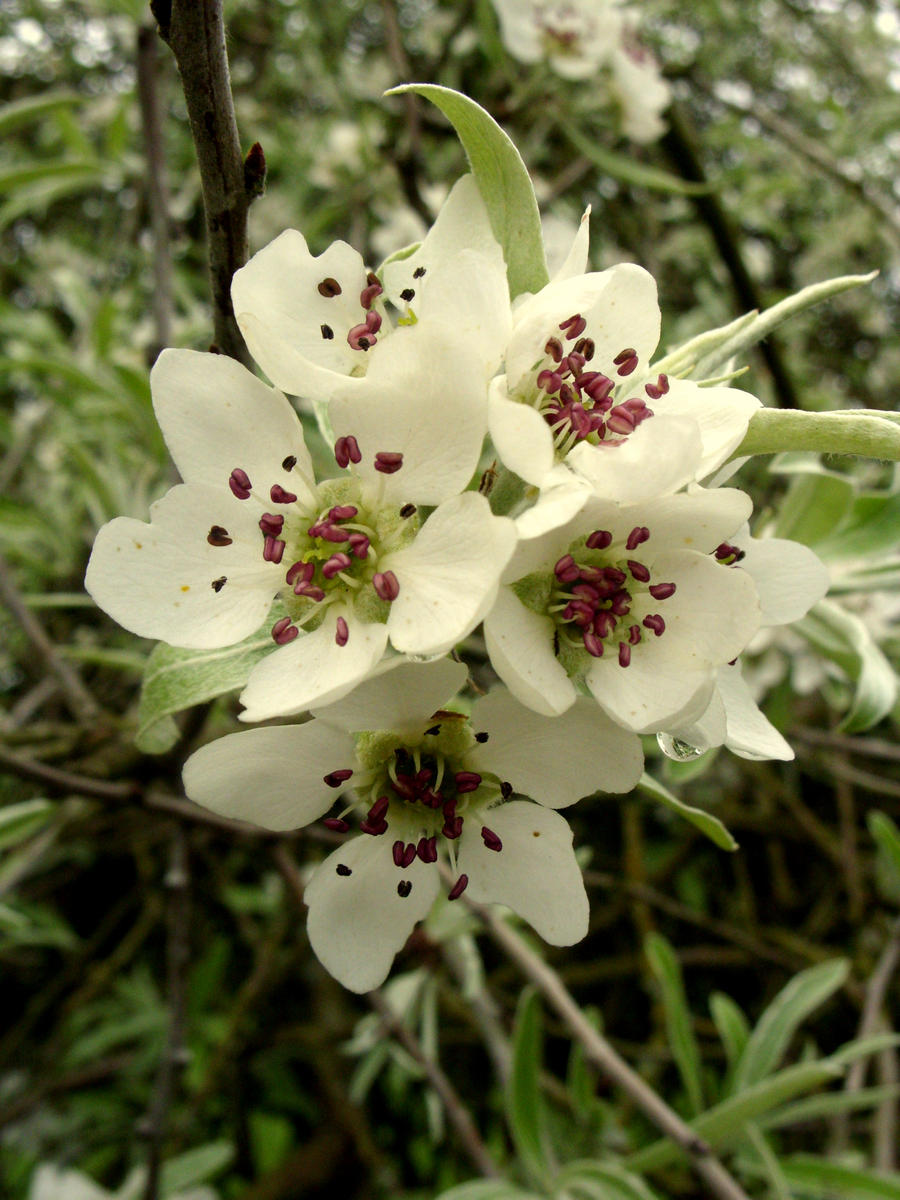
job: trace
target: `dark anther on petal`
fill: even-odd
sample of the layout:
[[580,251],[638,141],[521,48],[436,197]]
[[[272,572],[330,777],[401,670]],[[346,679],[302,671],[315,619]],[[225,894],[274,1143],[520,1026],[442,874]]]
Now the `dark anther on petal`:
[[742,560],[745,556],[745,552],[736,546],[727,543],[723,543],[718,546],[714,552],[715,557],[717,561],[726,565],[732,565]]
[[467,874],[461,874],[448,894],[448,899],[452,901],[458,899],[465,890],[469,880]]
[[402,839],[398,839],[393,843],[392,850],[393,863],[398,867],[402,867],[404,864],[406,845]]
[[649,582],[650,576],[650,572],[648,568],[641,563],[634,560],[627,560],[627,565],[633,578],[641,582]]
[[293,455],[288,455],[282,462],[282,469],[288,472],[292,471],[297,462],[297,457]]
[[329,511],[328,515],[331,520],[340,521],[349,520],[358,515],[358,508],[353,505],[335,505]]
[[508,781],[501,781],[500,788],[501,795],[504,799],[508,799],[513,794],[513,787]]
[[366,279],[367,284],[371,286],[377,284],[380,282],[377,276],[374,271],[368,271]]
[[489,735],[487,731],[483,731],[475,733],[475,741],[482,744],[488,741]]
[[325,340],[332,340],[334,337],[334,331],[328,324],[322,324],[320,328],[322,338]]
[[632,551],[649,539],[650,533],[648,527],[634,527],[629,534],[626,543],[626,549]]
[[586,328],[586,321],[582,315],[576,313],[559,324],[559,328],[564,331],[569,339],[574,339],[579,338]]
[[408,503],[401,508],[399,514],[401,518],[407,519],[417,512],[417,508],[414,504]]
[[217,593],[221,591],[227,581],[226,575],[221,577],[212,581],[211,585],[214,591]]
[[654,635],[660,637],[665,630],[665,622],[662,616],[655,614],[649,614],[643,618],[642,624],[647,628],[653,631]]
[[548,339],[545,348],[545,352],[554,362],[559,363],[563,356],[563,346],[559,339],[552,337]]
[[352,869],[344,864],[337,864],[336,868],[336,872],[338,875],[346,877],[352,874]]
[[342,294],[342,287],[334,277],[327,277],[318,284],[317,290],[321,296],[328,298],[332,298]]
[[484,825],[481,830],[481,836],[485,846],[491,850],[499,852],[502,848],[502,842],[498,835]]
[[361,453],[356,439],[352,434],[337,438],[334,450],[336,461],[340,467],[345,468],[352,462],[357,465],[361,460]]
[[342,646],[346,645],[349,639],[349,629],[346,621],[343,616],[338,616],[336,624],[335,642],[338,646]]
[[236,468],[232,470],[229,479],[229,487],[233,494],[239,499],[243,500],[250,497],[252,485],[247,473],[240,468]]
[[322,566],[321,570],[324,577],[328,579],[332,579],[342,571],[348,569],[352,564],[352,560],[345,552],[338,552],[330,557]]
[[350,827],[349,823],[345,820],[341,818],[326,818],[323,822],[325,827],[333,831],[343,833],[349,831]]
[[412,882],[408,880],[403,880],[398,883],[397,888],[397,893],[401,898],[405,898],[410,895],[412,888]]
[[299,582],[304,583],[309,583],[314,575],[314,564],[310,562],[296,561],[288,570],[286,574],[286,582],[290,585],[294,585]]
[[326,785],[331,788],[338,788],[353,775],[353,769],[340,769],[324,776],[323,780]]
[[574,582],[579,576],[579,570],[573,558],[570,554],[566,554],[559,559],[554,567],[554,573],[561,582]]
[[426,273],[426,268],[423,266],[419,266],[413,273],[413,278],[419,279],[423,277]]
[[400,293],[401,299],[408,303],[414,299],[415,295],[415,290],[412,288],[407,288]]
[[218,525],[213,525],[210,529],[207,538],[208,543],[215,547],[223,547],[232,544],[233,540],[229,535],[225,528]]
[[296,626],[292,624],[290,616],[282,618],[273,625],[271,633],[274,641],[279,645],[284,645],[294,640],[299,634],[299,630]]
[[403,466],[403,455],[399,452],[382,451],[375,454],[374,468],[381,473],[390,474],[396,473]]
[[461,794],[472,792],[476,790],[481,784],[482,780],[482,776],[475,772],[466,771],[456,772],[454,776],[457,792]]
[[574,348],[575,353],[582,355],[585,360],[589,361],[594,357],[595,349],[595,344],[592,338],[581,338],[576,344]]
[[419,841],[417,848],[417,854],[422,862],[429,863],[437,861],[437,848],[435,836],[429,837],[422,836]]
[[270,498],[273,503],[289,504],[297,501],[297,495],[284,489],[279,484],[274,484],[270,490]]
[[582,636],[584,646],[587,651],[592,657],[599,658],[603,656],[604,650],[603,642],[598,638],[596,634],[589,630],[585,630]]
[[438,735],[441,729],[441,725],[437,724],[425,730],[425,735]]
[[396,599],[399,594],[400,587],[396,576],[392,571],[388,570],[389,571],[376,573],[373,577],[372,582],[373,587],[379,597],[384,601],[391,602]]
[[613,363],[618,366],[624,363],[631,358],[636,357],[636,353],[635,349],[630,347],[620,351],[618,355],[613,359]]
[[618,657],[619,665],[623,667],[629,666],[631,659],[631,648],[629,644],[624,642],[619,643]]
[[676,591],[676,585],[672,582],[666,582],[650,586],[648,590],[650,594],[654,599],[661,600],[671,597]]
[[587,548],[594,549],[605,549],[612,543],[612,535],[610,531],[604,530],[594,530],[588,537],[586,541]]
[[347,540],[351,551],[356,558],[363,559],[367,557],[370,546],[369,538],[365,535],[360,533],[352,533]]
[[283,515],[277,514],[264,513],[258,523],[261,530],[264,534],[274,537],[281,533],[284,523],[284,519]]
[[278,564],[281,562],[286,545],[284,541],[268,535],[264,539],[263,554],[264,561],[271,562]]

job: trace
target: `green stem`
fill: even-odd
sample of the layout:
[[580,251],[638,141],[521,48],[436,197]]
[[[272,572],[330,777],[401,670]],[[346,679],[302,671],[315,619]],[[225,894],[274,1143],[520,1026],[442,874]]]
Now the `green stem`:
[[827,454],[848,455],[890,461],[900,461],[900,426],[887,415],[873,415],[852,411],[813,413],[796,410],[761,409],[753,416],[745,438],[732,456],[737,457],[801,450]]

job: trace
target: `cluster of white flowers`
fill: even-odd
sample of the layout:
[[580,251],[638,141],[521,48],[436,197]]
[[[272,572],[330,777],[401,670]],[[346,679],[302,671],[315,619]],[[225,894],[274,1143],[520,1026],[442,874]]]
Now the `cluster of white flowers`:
[[637,36],[637,17],[635,11],[620,0],[492,0],[500,21],[502,39],[509,53],[520,62],[533,63],[545,60],[554,71],[567,80],[576,81],[591,79],[602,73],[607,76],[610,96],[619,110],[619,123],[624,136],[637,143],[649,143],[659,138],[666,128],[661,115],[671,102],[670,88],[661,76],[656,61]]
[[[826,592],[827,575],[811,551],[794,543],[749,538],[750,499],[738,490],[701,487],[740,444],[758,402],[741,391],[668,378],[650,366],[661,323],[652,278],[635,265],[588,273],[586,220],[560,272],[542,291],[510,304],[503,256],[474,182],[469,176],[456,184],[422,246],[373,274],[344,242],[313,258],[299,232],[285,232],[236,274],[232,291],[237,320],[257,361],[276,387],[328,411],[335,466],[317,480],[299,417],[284,395],[226,356],[165,350],[150,375],[156,414],[183,481],[152,507],[150,524],[121,517],[99,531],[86,578],[92,597],[125,627],[175,646],[204,649],[234,645],[271,619],[272,651],[255,665],[241,698],[247,722],[308,712],[306,722],[234,733],[197,751],[184,768],[187,795],[214,811],[280,831],[322,820],[340,844],[315,871],[307,891],[309,941],[323,964],[345,985],[361,992],[380,984],[415,923],[427,914],[447,873],[449,895],[507,904],[552,944],[571,945],[588,931],[588,905],[568,826],[557,810],[598,791],[626,793],[643,772],[640,734],[654,733],[752,756],[790,756],[790,750],[754,704],[735,661],[761,625],[793,621]],[[486,432],[502,466],[523,480],[523,499],[506,515],[496,515],[478,482]],[[470,703],[466,667],[447,655],[482,622],[490,661],[502,684]]]

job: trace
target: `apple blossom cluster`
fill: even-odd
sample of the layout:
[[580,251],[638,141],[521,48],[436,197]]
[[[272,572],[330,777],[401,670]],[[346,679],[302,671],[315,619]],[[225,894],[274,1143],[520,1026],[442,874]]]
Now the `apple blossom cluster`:
[[[552,945],[572,945],[588,932],[588,904],[568,825],[558,810],[596,792],[625,793],[636,785],[644,768],[640,734],[658,734],[664,747],[726,745],[749,757],[790,757],[790,750],[753,702],[737,660],[761,626],[792,622],[826,592],[828,574],[805,546],[749,535],[750,498],[736,489],[704,486],[739,446],[759,402],[739,390],[668,377],[651,366],[661,324],[653,279],[636,265],[589,273],[586,220],[557,276],[543,290],[510,304],[504,259],[475,183],[459,180],[421,246],[372,273],[345,242],[313,257],[299,232],[284,232],[235,275],[232,292],[238,324],[272,387],[230,358],[184,350],[164,350],[150,374],[155,413],[183,482],[152,506],[149,523],[121,516],[99,530],[85,581],[97,604],[134,633],[198,651],[232,646],[268,626],[272,649],[255,663],[241,696],[244,722],[306,713],[305,721],[233,733],[196,751],[184,769],[187,796],[218,813],[279,831],[321,822],[337,843],[306,887],[309,942],[326,968],[351,990],[375,988],[439,892],[508,905]],[[498,685],[471,701],[466,667],[450,653],[480,627]],[[316,472],[299,416],[284,392],[316,405],[330,437],[333,466]],[[503,515],[490,507],[494,467],[521,481],[520,499]]]
[[568,81],[594,81],[601,73],[606,76],[609,96],[618,110],[621,133],[634,142],[647,143],[657,140],[666,129],[661,115],[671,102],[671,93],[654,59],[638,38],[636,12],[618,0],[492,0],[499,19],[502,39],[508,52],[517,60],[529,64],[546,60],[552,70]]

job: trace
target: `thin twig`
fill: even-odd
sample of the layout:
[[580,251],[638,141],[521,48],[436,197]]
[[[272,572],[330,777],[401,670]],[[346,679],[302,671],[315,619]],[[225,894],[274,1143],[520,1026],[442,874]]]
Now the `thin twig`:
[[185,1028],[186,970],[190,956],[189,935],[189,869],[186,833],[180,823],[173,830],[168,868],[164,882],[169,894],[167,921],[167,983],[169,1019],[166,1044],[158,1070],[151,1105],[140,1129],[148,1144],[147,1157],[147,1175],[143,1200],[159,1200],[163,1145],[179,1074],[186,1063]]
[[488,908],[468,901],[469,907],[478,914],[491,936],[523,973],[543,994],[581,1045],[587,1057],[624,1091],[657,1128],[672,1139],[688,1156],[697,1174],[703,1179],[711,1195],[721,1200],[748,1200],[746,1193],[713,1153],[711,1147],[625,1062],[611,1045],[589,1022],[555,971],[535,953],[513,928]]
[[153,283],[152,306],[156,344],[151,348],[151,362],[163,348],[170,345],[173,302],[172,269],[170,249],[169,200],[158,81],[159,67],[159,49],[155,28],[143,24],[138,30],[136,52],[137,90],[147,163],[146,193],[152,240],[152,263]]
[[17,621],[40,659],[57,680],[67,707],[78,723],[94,721],[102,715],[100,707],[72,668],[62,657],[33,614],[26,606],[13,580],[11,571],[5,559],[0,554],[0,599]]
[[181,78],[197,157],[205,210],[214,322],[214,341],[218,350],[250,365],[249,355],[235,319],[230,294],[232,276],[248,259],[247,213],[252,198],[248,193],[230,83],[221,0],[152,0],[151,9],[159,24],[159,32],[173,52]]
[[[857,1037],[862,1040],[872,1035],[878,1028],[884,1006],[887,990],[900,961],[900,916],[894,920],[887,940],[875,969],[865,986],[865,997]],[[866,1070],[866,1059],[859,1059],[850,1066],[845,1083],[845,1091],[856,1092],[863,1086]]]
[[378,988],[368,993],[367,998],[372,1007],[381,1018],[385,1029],[402,1047],[422,1069],[428,1082],[440,1099],[450,1122],[455,1129],[462,1145],[473,1164],[483,1177],[498,1178],[499,1172],[493,1162],[468,1110],[447,1076],[436,1062],[426,1053],[413,1033],[395,1014]]

